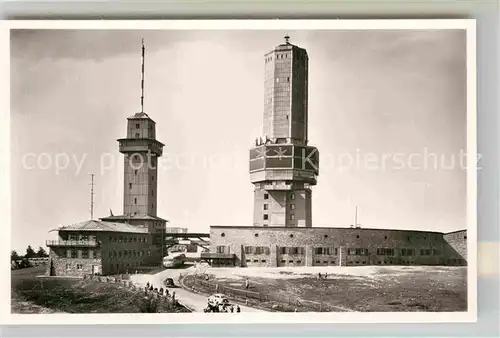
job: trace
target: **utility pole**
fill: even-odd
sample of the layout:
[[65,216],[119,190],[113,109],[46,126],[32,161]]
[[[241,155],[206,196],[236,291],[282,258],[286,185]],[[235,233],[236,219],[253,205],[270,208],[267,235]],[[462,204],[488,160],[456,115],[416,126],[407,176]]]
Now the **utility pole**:
[[94,194],[94,176],[95,176],[92,172],[91,175],[91,181],[90,186],[91,184],[90,195],[90,210],[91,220],[93,220],[93,216],[94,198],[93,200]]
[[356,205],[355,210],[355,222],[354,224],[356,228],[358,225],[357,217],[358,213],[358,208]]

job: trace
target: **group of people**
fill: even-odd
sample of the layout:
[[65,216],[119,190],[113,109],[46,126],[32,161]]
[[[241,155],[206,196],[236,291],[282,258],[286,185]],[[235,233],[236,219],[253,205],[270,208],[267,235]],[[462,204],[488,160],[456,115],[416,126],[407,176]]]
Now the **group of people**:
[[234,306],[233,304],[219,304],[215,305],[208,302],[207,309],[206,307],[205,312],[210,312],[221,313],[219,312],[226,313],[233,313],[235,312],[240,313],[241,311],[241,307],[240,309],[239,305]]
[[319,280],[323,279],[327,279],[328,278],[328,274],[326,273],[325,272],[322,276],[321,272],[318,273],[318,278]]
[[[154,287],[152,283],[147,282],[146,286],[145,287],[145,294],[146,296],[150,293],[152,292],[153,294],[161,296],[170,296],[169,291],[167,288],[160,287],[160,289]],[[175,291],[173,291],[171,295],[172,299],[175,300]]]

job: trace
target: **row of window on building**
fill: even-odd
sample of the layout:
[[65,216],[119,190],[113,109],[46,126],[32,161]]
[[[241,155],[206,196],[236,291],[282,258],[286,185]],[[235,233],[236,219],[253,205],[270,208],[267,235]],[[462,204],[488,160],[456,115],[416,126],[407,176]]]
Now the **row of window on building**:
[[249,263],[251,262],[256,263],[265,263],[268,262],[264,259],[260,260],[256,259],[252,260],[250,259],[246,259],[246,262]]
[[245,254],[249,254],[260,255],[260,254],[269,255],[270,253],[270,249],[269,247],[257,246],[258,247],[250,246],[245,246],[244,250],[245,252]]
[[[66,271],[67,270],[71,270],[73,268],[73,264],[69,263],[68,262],[65,266]],[[75,265],[76,269],[79,270],[83,270],[83,264],[78,263],[78,264]]]
[[79,258],[86,259],[99,258],[99,251],[95,250],[87,249],[76,250],[72,249],[73,250],[67,250],[66,253],[66,257],[69,258]]
[[[260,246],[245,246],[244,249],[245,254],[250,254],[261,255],[259,254],[269,255],[270,251],[270,247]],[[280,254],[297,255],[305,255],[305,247],[280,247],[279,250]],[[338,248],[328,247],[317,247],[313,249],[315,255],[338,255]],[[348,248],[347,255],[352,256],[369,256],[369,250],[366,248]],[[376,254],[379,256],[395,256],[396,249],[392,248],[377,248]],[[436,249],[420,249],[420,256],[430,256],[432,255],[437,256],[441,255],[441,251]],[[416,256],[416,250],[412,248],[401,248],[401,256]],[[225,246],[217,246],[217,252],[221,253],[225,253]]]
[[109,265],[109,270],[112,271],[118,271],[129,268],[136,268],[141,266],[141,262],[130,262],[126,263],[118,263],[114,264],[114,263]]
[[109,236],[108,241],[110,242],[129,243],[133,242],[146,243],[148,242],[148,240],[147,236]]
[[146,253],[149,258],[151,255],[151,251],[146,251],[126,250],[122,250],[120,251],[110,251],[109,254],[109,258],[116,258],[116,257],[120,258],[124,257],[135,258],[145,257]]
[[72,233],[68,235],[68,240],[73,241],[96,241],[97,237],[94,235],[78,234]]

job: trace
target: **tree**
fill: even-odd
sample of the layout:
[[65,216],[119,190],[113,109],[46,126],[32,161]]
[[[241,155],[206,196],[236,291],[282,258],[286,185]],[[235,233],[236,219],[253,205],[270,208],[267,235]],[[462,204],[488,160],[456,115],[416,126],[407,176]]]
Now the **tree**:
[[11,261],[17,261],[21,259],[21,258],[15,250],[12,250],[11,253]]
[[36,255],[37,257],[41,258],[48,257],[48,255],[46,251],[41,247],[39,247],[37,252]]
[[26,253],[25,258],[30,259],[28,258],[33,258],[35,256],[35,252],[29,244],[26,250]]

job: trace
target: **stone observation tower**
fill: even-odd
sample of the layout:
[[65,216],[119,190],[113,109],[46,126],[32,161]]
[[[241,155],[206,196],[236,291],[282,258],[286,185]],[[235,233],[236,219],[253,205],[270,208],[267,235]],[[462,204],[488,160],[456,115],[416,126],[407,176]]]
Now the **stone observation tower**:
[[118,139],[120,152],[124,155],[124,181],[123,204],[123,214],[118,216],[112,215],[100,219],[104,221],[121,222],[147,228],[152,240],[151,244],[156,248],[151,254],[150,261],[157,263],[161,261],[163,254],[163,237],[167,220],[157,217],[157,204],[158,158],[162,156],[164,144],[156,140],[156,123],[144,111],[144,75],[145,47],[142,43],[141,78],[141,111],[127,118],[127,129],[126,138]]
[[144,66],[145,48],[143,43],[142,49],[141,96],[141,112],[135,114],[127,119],[127,137],[119,140],[119,151],[124,154],[124,192],[123,211],[125,215],[147,215],[156,216],[157,212],[157,166],[158,158],[162,156],[162,151],[164,144],[156,140],[155,127],[155,123],[144,111]]
[[254,226],[312,227],[311,202],[311,186],[316,185],[319,172],[319,154],[316,148],[308,145],[308,56],[306,50],[290,43],[287,35],[284,42],[265,55],[265,82],[263,130],[263,135],[256,140],[255,145],[250,151],[250,175],[251,181],[254,185]]

